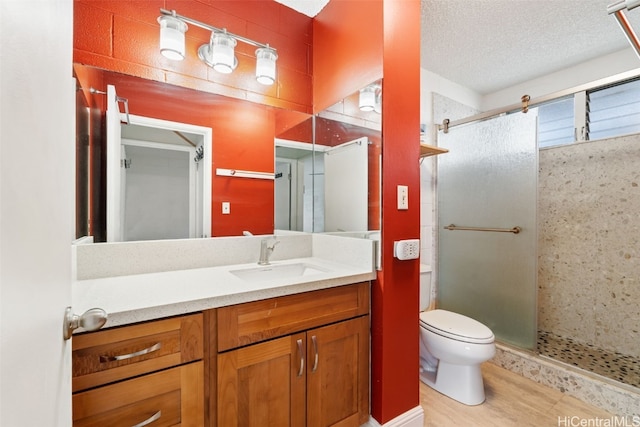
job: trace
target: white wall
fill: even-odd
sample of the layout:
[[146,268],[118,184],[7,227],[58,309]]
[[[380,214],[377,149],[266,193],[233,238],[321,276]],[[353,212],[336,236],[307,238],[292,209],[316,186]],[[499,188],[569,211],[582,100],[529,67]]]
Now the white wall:
[[[434,98],[437,98],[437,94],[443,95],[457,102],[471,107],[470,110],[478,111],[482,101],[481,96],[475,92],[429,71],[421,68],[421,124],[426,124],[427,131],[421,138],[423,143],[437,146],[437,123],[441,123],[440,113],[434,113]],[[431,294],[435,295],[436,289],[435,285],[437,278],[436,265],[437,261],[436,238],[437,203],[436,198],[436,192],[437,156],[423,158],[420,165],[421,193],[421,210],[420,231],[421,249],[420,262],[427,269],[431,269],[434,273],[430,275],[431,285]],[[422,295],[421,307],[425,305],[424,295]]]
[[0,310],[0,425],[4,427],[23,426],[71,426],[71,380],[70,341],[62,341],[62,323],[65,307],[71,302],[71,243],[74,236],[74,187],[75,151],[74,106],[75,92],[72,77],[72,34],[73,0],[1,0],[0,5]]
[[487,111],[518,103],[523,95],[527,94],[533,99],[578,86],[586,84],[605,78],[634,70],[640,75],[640,62],[632,49],[628,48],[623,50],[582,63],[539,78],[516,85],[482,97],[480,106],[482,111]]
[[435,145],[435,130],[433,112],[433,93],[438,93],[462,104],[467,105],[476,110],[480,110],[482,103],[482,97],[474,91],[444,78],[421,67],[421,119],[420,124],[427,124],[427,132],[423,139],[426,144]]

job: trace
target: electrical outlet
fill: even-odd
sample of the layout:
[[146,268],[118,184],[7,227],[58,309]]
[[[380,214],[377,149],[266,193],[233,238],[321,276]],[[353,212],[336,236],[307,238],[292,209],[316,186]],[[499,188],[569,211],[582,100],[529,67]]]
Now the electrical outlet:
[[402,260],[410,260],[419,258],[420,240],[418,239],[410,239],[406,240],[394,241],[394,255],[397,259]]
[[222,202],[222,214],[230,214],[230,202]]

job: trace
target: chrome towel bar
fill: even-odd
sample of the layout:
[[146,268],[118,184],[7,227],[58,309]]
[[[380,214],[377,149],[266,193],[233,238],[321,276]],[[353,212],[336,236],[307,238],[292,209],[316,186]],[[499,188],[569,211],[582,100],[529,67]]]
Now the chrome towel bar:
[[509,232],[515,234],[521,233],[521,228],[517,226],[510,229],[500,228],[492,228],[470,227],[466,227],[456,226],[455,224],[451,224],[443,228],[449,230],[473,231],[477,231],[500,232]]

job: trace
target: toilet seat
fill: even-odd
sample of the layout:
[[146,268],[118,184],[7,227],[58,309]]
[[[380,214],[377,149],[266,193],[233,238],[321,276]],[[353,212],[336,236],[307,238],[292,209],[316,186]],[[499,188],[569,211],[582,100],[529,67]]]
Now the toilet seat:
[[480,344],[486,344],[493,343],[495,338],[491,330],[483,324],[466,316],[456,313],[439,309],[435,310],[420,312],[420,323],[425,329],[442,336],[458,341]]

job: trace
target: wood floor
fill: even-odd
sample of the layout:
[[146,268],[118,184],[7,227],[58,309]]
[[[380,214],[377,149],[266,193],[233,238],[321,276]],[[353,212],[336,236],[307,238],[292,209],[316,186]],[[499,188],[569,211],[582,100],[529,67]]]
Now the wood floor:
[[482,368],[485,387],[486,401],[480,406],[466,406],[438,393],[424,384],[420,382],[420,396],[425,415],[424,427],[455,427],[459,426],[470,427],[476,426],[500,427],[533,426],[537,427],[583,425],[606,425],[599,424],[579,424],[580,420],[610,419],[612,415],[561,392],[544,386],[490,363],[485,363]]

